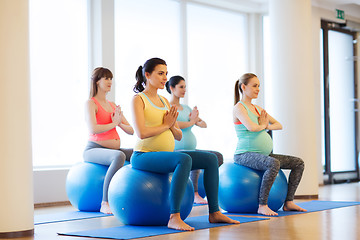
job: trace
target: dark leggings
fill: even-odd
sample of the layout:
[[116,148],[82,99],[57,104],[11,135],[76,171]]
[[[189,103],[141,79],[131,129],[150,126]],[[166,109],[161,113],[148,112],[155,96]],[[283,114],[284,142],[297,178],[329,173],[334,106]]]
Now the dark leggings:
[[219,211],[218,200],[218,186],[219,182],[218,163],[216,155],[205,151],[192,151],[170,152],[139,152],[137,151],[132,154],[131,161],[132,167],[136,169],[158,173],[167,173],[174,172],[172,179],[170,190],[170,201],[171,213],[179,213],[182,200],[185,193],[187,183],[190,171],[194,169],[204,169],[204,186],[208,201],[209,212],[211,213]]
[[101,201],[108,202],[108,190],[110,182],[114,174],[123,166],[129,164],[130,159],[133,151],[132,149],[112,149],[106,148],[94,142],[89,141],[87,145],[83,154],[84,160],[85,162],[89,162],[109,166],[108,170],[105,176],[103,188],[103,197]]
[[[201,170],[199,169],[195,170],[192,170],[190,173],[190,178],[192,181],[194,189],[194,192],[198,192],[198,182]],[[208,152],[213,153],[217,156],[218,162],[218,167],[220,167],[223,163],[223,156],[220,152],[207,150],[202,150]],[[195,150],[198,151],[202,151],[200,150]]]
[[260,189],[259,198],[259,204],[263,205],[267,205],[270,190],[280,169],[291,169],[288,182],[288,190],[287,194],[286,201],[293,201],[296,190],[300,182],[304,169],[304,164],[303,160],[297,157],[285,155],[273,154],[266,156],[262,154],[251,152],[245,152],[247,153],[238,154],[234,155],[234,159],[235,163],[251,168],[264,171]]

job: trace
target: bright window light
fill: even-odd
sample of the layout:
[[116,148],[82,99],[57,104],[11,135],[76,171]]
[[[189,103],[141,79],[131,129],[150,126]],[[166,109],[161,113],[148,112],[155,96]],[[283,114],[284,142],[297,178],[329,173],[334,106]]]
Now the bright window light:
[[47,167],[71,165],[75,162],[82,161],[82,154],[88,137],[84,116],[84,104],[88,96],[88,46],[87,13],[87,0],[64,0],[60,1],[54,0],[29,0],[30,26],[30,52],[31,110],[33,163],[34,167]]

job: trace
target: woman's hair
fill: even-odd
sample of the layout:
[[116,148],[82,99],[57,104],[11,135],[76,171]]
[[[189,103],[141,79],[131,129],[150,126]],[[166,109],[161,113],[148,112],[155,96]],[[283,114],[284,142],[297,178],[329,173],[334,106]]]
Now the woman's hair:
[[171,95],[171,91],[170,86],[174,88],[175,88],[176,85],[180,83],[179,82],[183,80],[184,82],[185,80],[182,76],[176,75],[177,76],[172,76],[166,83],[166,89]]
[[135,77],[137,82],[136,83],[133,89],[135,93],[141,92],[145,89],[146,83],[145,73],[147,72],[151,74],[154,70],[157,65],[167,65],[165,61],[159,58],[152,58],[148,60],[147,60],[143,66],[139,66],[138,71],[137,69]]
[[240,91],[242,94],[241,84],[247,85],[252,78],[257,77],[255,74],[251,73],[245,73],[235,82],[234,101],[234,106],[240,99]]
[[91,78],[90,94],[90,98],[95,97],[98,92],[98,87],[97,83],[100,79],[104,77],[107,78],[113,78],[113,74],[112,73],[109,69],[101,67],[98,67],[93,70]]

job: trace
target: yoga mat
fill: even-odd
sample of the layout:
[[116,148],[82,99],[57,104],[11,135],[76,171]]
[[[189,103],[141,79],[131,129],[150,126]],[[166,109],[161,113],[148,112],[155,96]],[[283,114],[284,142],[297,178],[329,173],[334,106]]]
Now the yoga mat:
[[106,214],[99,212],[92,212],[76,211],[72,211],[70,212],[63,212],[52,214],[43,214],[35,215],[34,218],[34,223],[35,225],[51,223],[76,220],[84,219],[102,217],[111,216],[113,215]]
[[[280,217],[292,215],[302,214],[320,211],[338,208],[346,207],[351,206],[360,205],[360,202],[338,201],[324,201],[314,200],[312,201],[297,203],[296,204],[301,207],[307,210],[307,212],[287,211],[279,210],[278,212],[277,210],[278,216],[265,216],[266,217]],[[255,213],[233,213],[227,212],[223,214],[231,215],[235,215],[256,216],[260,216],[264,217],[264,215],[259,214]]]
[[[178,230],[170,229],[165,226],[135,226],[126,225],[122,226],[110,228],[100,229],[95,229],[84,231],[74,232],[60,233],[57,234],[61,235],[73,236],[86,237],[102,238],[119,239],[129,239],[147,237],[168,234],[183,232]],[[214,224],[208,222],[208,215],[204,215],[206,216],[190,217],[184,221],[193,227],[197,230],[218,227],[231,225],[233,224],[226,224],[222,223]],[[233,220],[238,220],[242,223],[252,222],[257,221],[267,220],[270,218],[262,218],[240,217],[232,217]]]

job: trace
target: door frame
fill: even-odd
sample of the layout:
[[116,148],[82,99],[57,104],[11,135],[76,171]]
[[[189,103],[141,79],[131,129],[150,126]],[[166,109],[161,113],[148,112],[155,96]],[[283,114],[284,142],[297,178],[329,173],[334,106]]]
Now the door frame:
[[[335,172],[331,171],[331,155],[330,151],[331,147],[330,142],[330,131],[329,100],[329,64],[328,57],[329,59],[328,44],[328,30],[336,31],[351,35],[354,41],[355,39],[356,41],[357,33],[355,32],[344,28],[346,24],[341,24],[325,20],[321,20],[321,28],[323,31],[323,62],[324,100],[324,118],[325,156],[325,164],[324,175],[328,175],[328,179],[324,184],[331,184],[341,182],[360,181],[359,168],[358,157],[359,153],[358,146],[358,126],[358,115],[359,103],[357,91],[358,87],[357,80],[357,64],[354,60],[354,96],[355,100],[354,104],[355,114],[355,156],[355,170],[349,171],[343,171]],[[346,173],[356,173],[356,178],[340,179],[335,179],[334,176],[336,175],[343,174]],[[353,44],[353,48],[354,56],[356,56],[357,52],[356,44]]]

